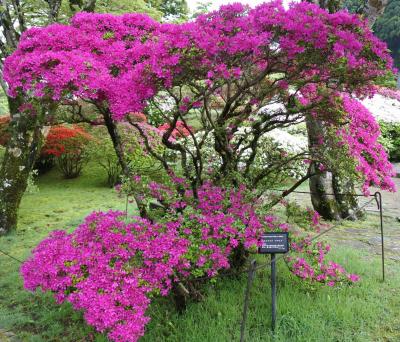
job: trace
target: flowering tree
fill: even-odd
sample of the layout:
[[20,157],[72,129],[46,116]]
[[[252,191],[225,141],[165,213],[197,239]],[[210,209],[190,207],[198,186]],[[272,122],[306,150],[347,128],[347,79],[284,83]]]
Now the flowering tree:
[[[266,189],[263,182],[284,171],[290,170],[294,162],[318,163],[317,169],[311,169],[282,195],[285,196],[314,174],[337,165],[351,165],[365,192],[373,184],[393,191],[390,164],[377,141],[378,129],[366,111],[353,98],[367,96],[374,92],[373,81],[391,67],[391,60],[384,44],[375,38],[364,21],[346,12],[329,13],[310,3],[293,4],[286,11],[280,2],[271,2],[252,9],[235,3],[185,24],[160,24],[144,15],[133,14],[118,16],[81,13],[75,16],[69,25],[55,25],[27,31],[15,53],[6,60],[5,71],[11,96],[28,95],[47,103],[87,102],[96,107],[109,132],[123,168],[130,174],[116,122],[125,121],[140,134],[145,149],[170,174],[171,182],[142,184],[140,176],[133,177],[142,210],[154,199],[164,208],[160,214],[122,221],[123,213],[95,213],[73,234],[56,233],[42,243],[22,269],[28,289],[39,287],[56,292],[58,299],[71,301],[76,308],[84,310],[87,321],[117,341],[136,340],[142,334],[147,318],[143,315],[152,295],[175,291],[192,292],[192,278],[215,275],[238,262],[257,247],[260,234],[266,230],[290,229],[268,214],[268,208],[283,201],[278,197],[267,204],[259,199]],[[288,261],[294,273],[302,278],[330,284],[357,280],[336,264],[323,262],[329,248],[321,244],[315,247],[308,241],[291,246],[296,253],[305,253],[306,257],[296,256]],[[326,134],[294,154],[272,153],[259,142],[272,130],[306,122],[317,122]],[[136,112],[143,112],[151,119],[154,114],[164,119],[160,129],[163,150],[155,149]],[[205,151],[209,137],[213,138],[211,161]],[[327,154],[321,144],[327,145],[332,153]],[[254,161],[265,159],[265,166]],[[196,133],[191,124],[196,122]]]
[[[158,110],[169,127],[163,134],[163,144],[179,155],[183,174],[191,183],[194,191],[202,184],[205,172],[202,148],[207,137],[212,135],[215,140],[214,147],[220,161],[220,167],[213,171],[212,178],[216,181],[223,179],[239,183],[243,182],[256,186],[273,172],[289,165],[295,159],[313,158],[322,164],[329,164],[311,143],[309,150],[279,161],[260,170],[253,170],[253,162],[259,153],[258,140],[266,133],[278,127],[284,127],[304,121],[307,117],[316,118],[325,126],[333,127],[341,125],[346,114],[334,116],[317,109],[332,104],[345,93],[365,96],[372,93],[373,80],[385,72],[391,61],[384,44],[376,39],[362,20],[345,12],[329,13],[308,3],[295,4],[287,11],[278,3],[268,3],[251,10],[240,5],[224,7],[219,11],[198,18],[195,22],[180,25],[160,24],[143,15],[126,15],[122,16],[79,14],[73,18],[70,26],[52,25],[44,29],[32,29],[26,33],[17,50],[7,61],[5,71],[12,95],[30,92],[36,97],[56,101],[68,100],[74,97],[94,104],[103,116],[117,151],[120,149],[120,138],[115,128],[114,120],[129,120],[134,128],[141,132],[140,126],[126,115],[151,106],[153,112]],[[187,119],[192,114],[196,115],[204,133],[200,140],[192,133],[177,141],[173,136],[182,126],[191,132]],[[170,168],[168,161],[147,147],[166,169]],[[380,174],[371,163],[372,172],[376,172],[379,178],[386,177],[387,173]],[[192,152],[185,143],[190,140],[197,150]],[[310,171],[299,183],[312,176]],[[368,186],[372,180],[366,177],[365,181]],[[247,128],[238,133],[240,127]]]
[[[34,163],[39,155],[46,131],[43,127],[47,115],[55,111],[55,107],[44,102],[39,106],[36,102],[30,112],[36,115],[25,115],[27,97],[22,96],[7,96],[9,111],[11,120],[7,131],[9,136],[2,164],[0,168],[0,235],[16,228],[18,210],[21,199],[26,189],[29,176],[33,170]],[[44,3],[33,1],[1,1],[1,9],[0,28],[1,32],[0,45],[0,84],[4,92],[8,95],[8,85],[3,76],[4,60],[17,48],[21,35],[30,27],[34,25],[44,25],[56,22],[59,18],[62,0],[48,0]],[[97,0],[88,0],[81,4],[81,8],[87,11],[94,10],[88,3],[94,4]]]

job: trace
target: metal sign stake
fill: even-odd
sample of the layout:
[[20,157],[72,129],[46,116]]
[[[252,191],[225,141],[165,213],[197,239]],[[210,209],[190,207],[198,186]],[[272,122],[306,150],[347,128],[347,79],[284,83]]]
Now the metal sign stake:
[[274,335],[276,328],[277,307],[276,303],[277,293],[277,285],[276,280],[277,276],[276,267],[276,254],[279,253],[286,254],[289,250],[289,238],[287,232],[270,232],[262,234],[261,239],[261,244],[259,248],[259,253],[264,254],[271,254],[271,279],[270,277],[271,285],[271,330]]
[[379,210],[380,218],[380,226],[381,244],[381,248],[382,276],[382,280],[384,283],[385,279],[385,261],[384,244],[384,240],[383,221],[383,211],[382,200],[382,196],[380,192],[376,192],[374,195]]
[[272,299],[271,303],[272,313],[271,328],[273,333],[275,332],[276,322],[276,257],[275,253],[271,253],[271,291]]

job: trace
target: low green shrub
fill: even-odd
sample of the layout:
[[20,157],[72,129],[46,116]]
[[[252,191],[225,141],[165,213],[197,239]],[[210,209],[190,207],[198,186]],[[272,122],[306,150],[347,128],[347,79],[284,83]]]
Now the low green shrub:
[[400,162],[400,123],[391,123],[380,121],[381,135],[380,141],[387,151],[389,155],[391,161]]
[[112,187],[117,184],[120,180],[122,170],[116,153],[110,136],[105,126],[96,126],[91,128],[90,132],[93,137],[88,146],[89,158],[94,162],[101,166],[105,170],[107,174],[107,184]]

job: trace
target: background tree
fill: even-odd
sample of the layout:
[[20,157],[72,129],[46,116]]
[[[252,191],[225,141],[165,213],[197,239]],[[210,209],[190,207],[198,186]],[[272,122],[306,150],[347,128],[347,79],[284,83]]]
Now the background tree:
[[127,0],[71,0],[67,2],[63,2],[62,9],[67,19],[74,13],[81,11],[103,13],[123,14],[126,13],[145,13],[157,20],[161,21],[181,21],[187,19],[188,9],[186,0],[168,0],[164,1],[158,0],[137,0],[133,1]]
[[188,11],[188,6],[186,0],[149,0],[152,5],[163,13],[163,19],[166,21],[182,21],[187,19]]
[[[22,2],[18,0],[13,1],[1,0],[0,19],[2,34],[0,45],[0,83],[4,92],[8,92],[8,85],[4,82],[2,73],[4,59],[14,51],[17,46],[22,33],[29,27],[46,25],[57,21],[66,22],[71,15],[78,11],[93,11],[117,13],[134,12],[145,12],[160,20],[163,16],[180,15],[184,16],[186,9],[184,1],[170,1],[166,7],[164,3],[157,3],[164,6],[165,13],[153,7],[152,3],[139,0],[135,1],[81,0],[72,0],[67,2],[59,0],[34,0]],[[39,154],[43,141],[42,132],[43,126],[47,124],[48,110],[57,111],[54,107],[41,108],[37,107],[32,109],[36,114],[30,117],[20,112],[25,109],[21,107],[27,100],[23,97],[7,97],[9,111],[12,120],[9,129],[11,137],[6,149],[0,171],[0,234],[4,233],[16,228],[18,208],[22,197],[25,191],[28,177]]]
[[192,15],[193,18],[195,18],[202,14],[209,12],[212,5],[212,1],[201,1],[197,3],[197,4],[193,14]]
[[[47,106],[43,103],[41,107],[38,103],[29,107],[24,106],[25,102],[24,96],[7,97],[11,121],[9,126],[10,138],[7,144],[0,170],[0,235],[16,227],[18,209],[22,196],[26,189],[28,178],[43,142],[42,130],[46,111],[55,109],[51,106]],[[47,9],[45,17],[39,19],[33,15],[27,16],[25,10],[39,5],[39,2],[29,3],[15,1],[1,0],[0,21],[2,33],[0,40],[0,82],[4,92],[8,92],[8,86],[3,77],[3,65],[5,58],[11,54],[17,47],[20,37],[32,23],[53,22],[57,20],[61,0],[41,2]]]
[[157,20],[161,20],[163,13],[157,6],[153,6],[151,2],[143,0],[136,0],[132,1],[128,0],[88,0],[84,1],[80,0],[71,0],[67,2],[63,2],[62,10],[65,15],[66,22],[74,13],[81,11],[101,13],[111,13],[115,14],[132,13],[145,13]]

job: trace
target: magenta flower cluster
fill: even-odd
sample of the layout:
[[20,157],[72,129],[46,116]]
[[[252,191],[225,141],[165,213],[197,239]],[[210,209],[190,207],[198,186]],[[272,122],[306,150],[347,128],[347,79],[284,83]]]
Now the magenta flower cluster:
[[378,141],[380,134],[380,128],[374,117],[364,105],[359,101],[348,96],[344,95],[342,98],[343,104],[343,108],[346,114],[345,119],[349,121],[348,125],[338,130],[338,133],[349,152],[350,156],[354,157],[356,161],[356,171],[363,175],[364,179],[362,189],[365,194],[369,194],[369,187],[374,185],[384,190],[396,191],[396,187],[391,177],[395,176],[395,172],[382,145]]
[[[61,231],[55,231],[35,248],[32,255],[21,267],[25,287],[32,291],[39,287],[44,291],[53,291],[58,302],[69,301],[76,310],[83,310],[85,320],[99,331],[108,333],[108,337],[114,341],[137,341],[144,333],[145,326],[150,318],[145,315],[152,297],[159,295],[166,296],[174,283],[192,281],[199,277],[215,277],[221,270],[230,268],[230,257],[236,249],[243,248],[249,252],[258,250],[260,234],[265,231],[288,231],[290,227],[273,216],[265,216],[258,213],[257,201],[251,200],[248,192],[243,186],[236,190],[223,189],[208,182],[201,187],[196,201],[182,179],[175,177],[174,181],[186,188],[184,197],[178,201],[172,189],[153,183],[149,191],[160,200],[171,200],[169,213],[157,222],[137,218],[126,218],[125,212],[94,212],[71,234]],[[300,235],[293,234],[292,250],[297,253],[303,253],[306,257],[317,247],[318,261],[308,265],[304,259],[287,260],[294,274],[311,282],[329,283],[346,280],[354,281],[355,276],[346,274],[341,266],[331,263],[323,263],[328,246],[305,244]],[[311,218],[316,224],[317,217]]]
[[[312,236],[310,233],[304,234],[305,231],[297,230],[293,227],[286,224],[278,224],[278,219],[273,216],[268,216],[264,219],[268,231],[290,231],[291,240],[290,247],[291,253],[285,257],[286,263],[293,274],[310,284],[321,283],[332,287],[336,285],[356,282],[360,279],[358,275],[348,273],[343,266],[325,258],[331,249],[330,245],[322,241],[312,241]],[[310,229],[318,233],[325,228],[327,228],[326,224],[321,222],[320,214],[311,209],[307,208],[305,211]],[[281,201],[282,206],[287,206],[289,202]]]
[[[128,14],[120,15],[79,13],[73,17],[70,25],[53,24],[43,28],[32,28],[24,33],[17,49],[5,62],[4,77],[9,84],[10,95],[14,96],[19,92],[56,101],[63,99],[70,100],[71,96],[100,103],[107,103],[116,119],[122,119],[126,114],[142,111],[148,99],[154,96],[158,90],[187,82],[194,78],[204,80],[207,85],[211,86],[220,79],[230,79],[241,78],[243,67],[254,66],[260,72],[267,70],[274,74],[277,64],[280,73],[285,73],[288,78],[279,82],[284,89],[293,84],[312,82],[328,83],[338,77],[338,70],[347,74],[363,75],[364,85],[352,85],[350,78],[337,86],[344,90],[352,91],[355,86],[359,92],[369,87],[373,78],[383,74],[392,63],[385,44],[377,39],[359,17],[344,11],[331,14],[315,5],[305,2],[291,4],[286,10],[280,1],[273,1],[251,9],[240,4],[222,6],[220,10],[199,17],[193,22],[178,24],[159,23],[144,14]],[[185,110],[198,104],[184,103]]]
[[114,341],[136,341],[144,332],[144,326],[150,319],[144,315],[150,301],[150,296],[157,294],[166,295],[170,288],[174,273],[187,267],[182,257],[187,251],[189,241],[178,237],[178,224],[172,222],[166,225],[151,224],[138,218],[135,222],[125,223],[125,213],[110,211],[106,213],[94,213],[87,217],[84,223],[73,233],[69,235],[62,231],[56,231],[38,245],[33,252],[33,256],[24,263],[21,269],[26,289],[33,290],[40,286],[43,291],[49,290],[53,292],[60,303],[66,300],[72,303],[75,309],[84,311],[85,320],[100,332],[107,331],[110,339]]
[[399,101],[400,101],[400,91],[397,89],[393,89],[385,87],[377,87],[377,93],[385,97]]
[[[229,257],[233,249],[240,244],[248,248],[256,247],[263,226],[258,222],[251,205],[243,203],[242,191],[228,193],[207,183],[201,190],[198,207],[190,213],[188,217],[179,216],[161,223],[155,223],[139,218],[127,221],[123,212],[96,212],[87,217],[84,223],[71,234],[67,234],[63,231],[55,231],[35,248],[32,256],[21,267],[25,287],[32,291],[39,287],[44,291],[53,291],[59,302],[70,301],[76,310],[83,310],[86,321],[99,331],[108,333],[109,338],[114,341],[135,341],[144,334],[144,328],[149,319],[145,314],[153,295],[167,295],[171,289],[172,283],[180,280],[205,274],[211,277],[217,274],[219,270],[229,268]],[[223,206],[221,201],[226,197],[233,201],[229,209]],[[187,206],[191,200],[188,196]]]
[[349,282],[352,283],[359,281],[360,277],[355,274],[351,274],[347,273],[344,267],[330,260],[326,260],[326,256],[331,249],[330,245],[320,241],[312,243],[310,238],[305,238],[299,243],[292,243],[291,247],[294,252],[303,255],[301,256],[290,256],[286,258],[289,266],[293,274],[312,283],[315,282],[320,282],[332,287],[336,285]]

